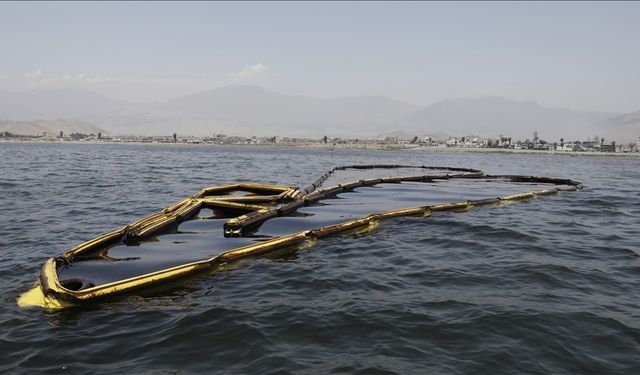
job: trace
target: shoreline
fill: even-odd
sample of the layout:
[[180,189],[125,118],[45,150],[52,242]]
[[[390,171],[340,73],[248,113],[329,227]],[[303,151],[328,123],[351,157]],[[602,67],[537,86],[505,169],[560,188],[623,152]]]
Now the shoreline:
[[431,152],[456,153],[493,153],[516,154],[526,154],[541,155],[546,154],[550,155],[589,156],[612,156],[616,157],[625,156],[631,156],[640,157],[640,152],[627,153],[619,152],[591,152],[569,151],[555,151],[533,150],[504,149],[496,148],[476,148],[454,147],[441,147],[427,146],[405,145],[366,144],[339,144],[333,145],[311,144],[309,145],[292,145],[289,147],[299,147],[303,148],[352,150],[369,150],[392,151]]
[[86,145],[106,145],[157,146],[185,146],[196,147],[247,148],[271,149],[275,148],[290,149],[309,149],[322,150],[387,151],[434,152],[455,153],[495,153],[514,154],[547,155],[586,156],[640,157],[640,152],[631,152],[627,153],[619,152],[595,152],[561,151],[526,150],[491,148],[438,147],[430,146],[385,144],[368,143],[348,144],[336,144],[302,143],[289,144],[285,143],[271,144],[225,144],[203,143],[163,143],[141,142],[114,142],[92,141],[70,141],[58,142],[30,140],[1,140],[0,145],[3,143],[14,144],[47,144],[58,145],[63,144]]

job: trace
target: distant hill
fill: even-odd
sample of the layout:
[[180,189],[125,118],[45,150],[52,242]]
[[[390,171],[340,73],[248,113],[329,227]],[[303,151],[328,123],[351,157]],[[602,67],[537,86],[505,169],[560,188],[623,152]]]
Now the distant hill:
[[283,134],[304,136],[309,135],[319,136],[327,134],[358,136],[360,134],[388,128],[397,125],[398,119],[420,108],[404,102],[381,96],[366,96],[326,99],[303,96],[293,96],[276,93],[253,86],[234,85],[183,97],[159,105],[156,109],[163,113],[186,116],[199,123],[204,119],[211,120],[210,129],[216,132],[218,127],[227,132],[232,132],[234,127],[245,129],[257,135]]
[[22,92],[18,93],[0,92],[0,117],[12,120],[33,120],[41,118],[71,118],[89,122],[116,133],[161,135],[176,132],[180,134],[205,135],[224,132],[229,134],[256,135],[321,136],[327,134],[334,136],[351,136],[372,135],[398,125],[398,119],[421,108],[414,105],[382,96],[364,96],[327,99],[279,94],[255,86],[233,85],[186,96],[162,103],[148,104],[139,104],[113,100],[97,94],[80,90],[57,90]]
[[74,133],[91,134],[91,133],[96,134],[100,132],[106,135],[107,131],[87,123],[75,120],[47,120],[25,121],[0,120],[0,132],[8,132],[17,135],[41,135],[45,132],[57,134],[62,131],[67,135]]
[[473,99],[458,99],[442,101],[410,114],[407,119],[408,126],[412,128],[427,131],[445,131],[449,133],[458,135],[477,134],[487,137],[495,137],[501,134],[523,139],[532,137],[533,132],[537,131],[541,137],[551,140],[561,137],[576,137],[580,135],[589,136],[598,130],[598,124],[604,119],[613,114],[607,113],[589,112],[545,107],[533,101],[526,101],[520,102],[499,97],[485,97]]
[[474,134],[485,137],[496,137],[501,134],[517,139],[531,138],[535,130],[543,140],[554,141],[562,137],[566,139],[583,139],[597,134],[612,140],[637,139],[639,113],[625,114],[580,111],[545,107],[533,101],[516,101],[499,97],[487,97],[445,100],[426,107],[421,107],[383,96],[360,96],[329,99],[305,96],[285,95],[254,86],[232,85],[189,95],[161,103],[143,104],[115,100],[83,90],[55,90],[22,92],[18,93],[0,92],[0,117],[9,120],[26,120],[66,118],[82,121],[107,130],[114,134],[134,134],[169,135],[175,133],[189,135],[209,135],[213,133],[224,133],[232,135],[265,136],[275,135],[313,137],[355,137],[364,138],[396,132],[414,136],[431,135],[439,139],[449,135],[461,136]]
[[601,122],[601,127],[606,130],[608,135],[624,141],[636,141],[640,136],[640,111],[624,114],[610,117]]

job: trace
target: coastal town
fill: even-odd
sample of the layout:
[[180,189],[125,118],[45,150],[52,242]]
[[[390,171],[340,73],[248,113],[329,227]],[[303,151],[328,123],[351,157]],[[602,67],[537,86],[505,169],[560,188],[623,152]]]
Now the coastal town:
[[640,137],[634,142],[620,144],[596,135],[582,139],[571,139],[545,140],[534,131],[532,137],[522,140],[502,135],[492,138],[473,136],[450,136],[443,140],[429,136],[415,136],[408,138],[389,136],[374,138],[341,138],[337,137],[305,138],[276,136],[264,137],[215,134],[208,136],[183,136],[176,133],[164,136],[131,135],[91,134],[56,132],[45,132],[33,135],[17,135],[5,131],[0,133],[0,141],[30,142],[131,143],[158,144],[196,144],[223,145],[302,146],[365,149],[369,148],[386,149],[406,149],[427,148],[434,149],[501,150],[553,152],[616,153],[640,153]]

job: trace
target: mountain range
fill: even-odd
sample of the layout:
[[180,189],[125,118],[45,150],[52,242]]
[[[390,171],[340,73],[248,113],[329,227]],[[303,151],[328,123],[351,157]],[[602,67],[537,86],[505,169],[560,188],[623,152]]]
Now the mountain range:
[[534,101],[517,101],[500,97],[469,98],[446,100],[422,107],[383,96],[360,96],[335,98],[331,99],[280,94],[254,86],[231,85],[182,97],[160,103],[135,103],[111,99],[88,91],[71,89],[23,92],[0,92],[0,119],[26,121],[42,119],[72,119],[82,121],[115,134],[136,134],[165,135],[175,133],[187,135],[209,135],[213,133],[265,136],[273,135],[311,137],[368,137],[400,131],[408,134],[471,135],[495,137],[501,134],[515,138],[530,138],[535,130],[544,139],[584,139],[595,134],[620,141],[636,140],[640,135],[640,111],[628,114],[584,111],[546,107]]

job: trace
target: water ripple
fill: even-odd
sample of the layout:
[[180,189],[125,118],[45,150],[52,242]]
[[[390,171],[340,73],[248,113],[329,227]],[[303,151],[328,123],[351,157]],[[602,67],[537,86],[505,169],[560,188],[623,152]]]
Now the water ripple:
[[[638,245],[640,202],[637,158],[567,158],[561,156],[350,151],[126,145],[2,144],[0,148],[0,249],[4,291],[0,313],[0,373],[62,372],[83,373],[336,373],[363,374],[454,373],[640,373],[640,252]],[[369,233],[332,237],[292,254],[240,263],[231,269],[142,296],[61,311],[18,309],[15,298],[34,284],[45,259],[111,229],[117,228],[202,189],[206,185],[250,180],[304,186],[333,165],[380,163],[392,164],[445,165],[478,168],[489,173],[564,176],[586,183],[584,191],[534,199],[524,203],[479,208],[460,214],[441,214],[426,218],[403,218],[385,222]]]

